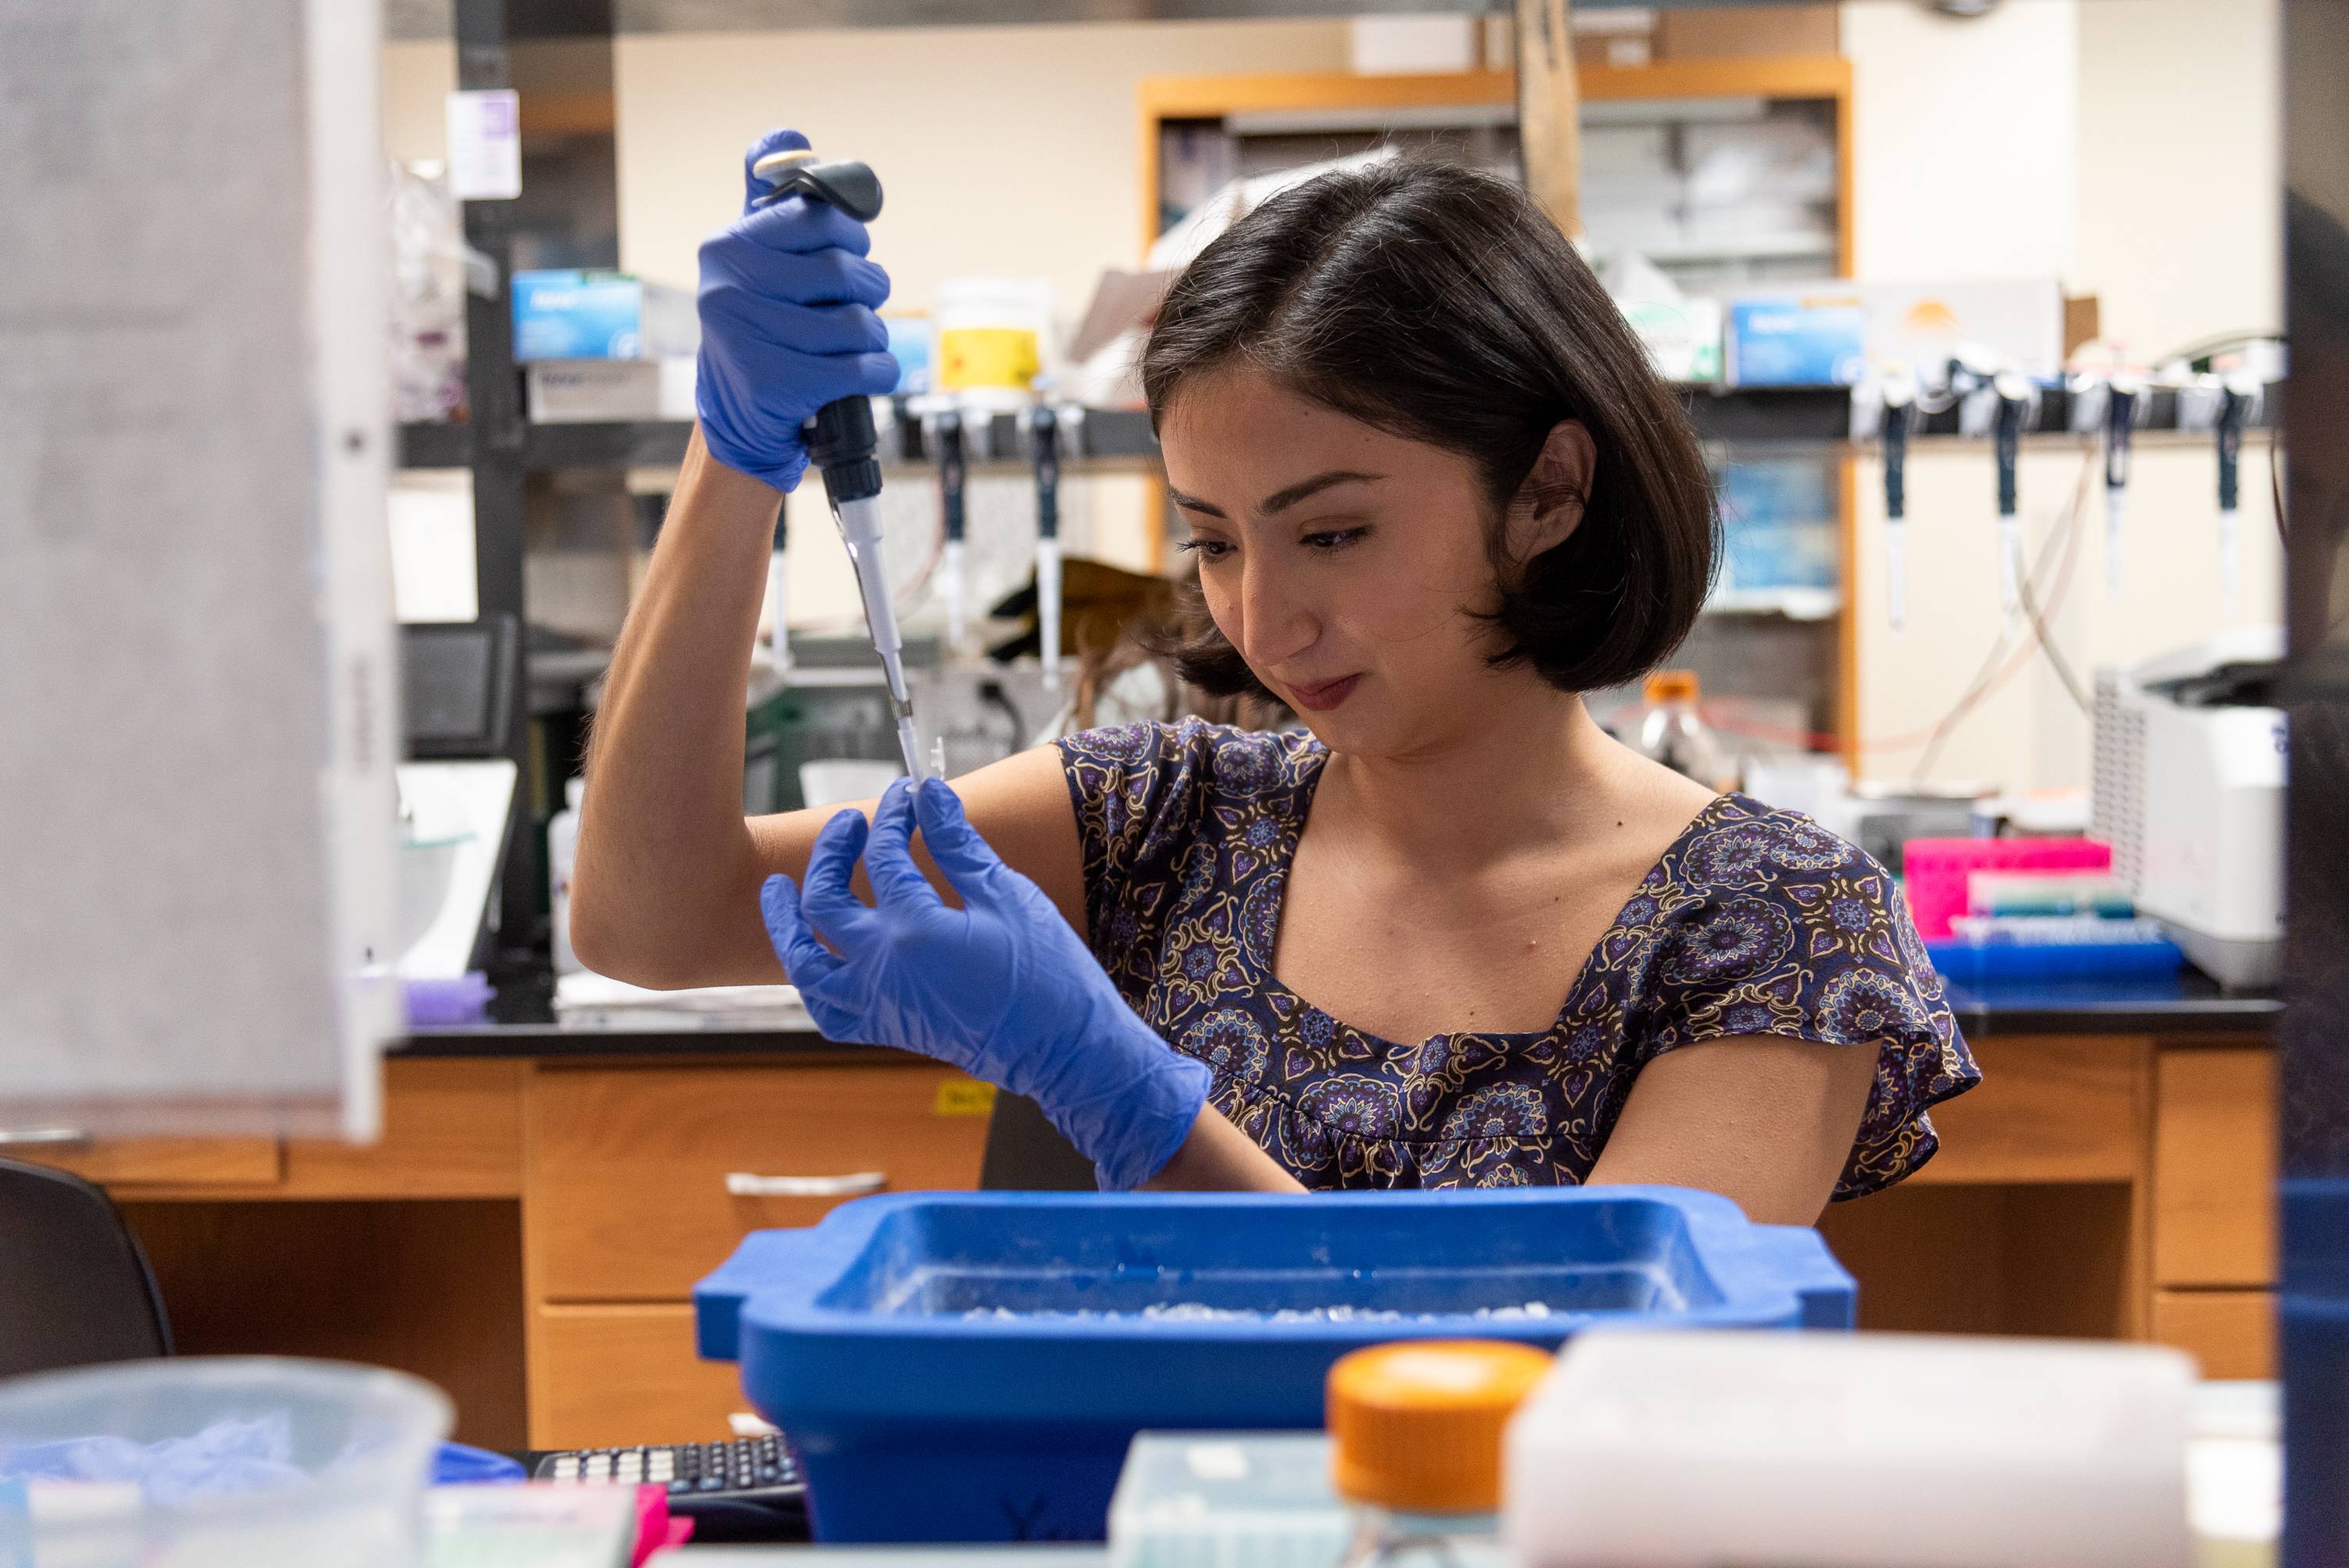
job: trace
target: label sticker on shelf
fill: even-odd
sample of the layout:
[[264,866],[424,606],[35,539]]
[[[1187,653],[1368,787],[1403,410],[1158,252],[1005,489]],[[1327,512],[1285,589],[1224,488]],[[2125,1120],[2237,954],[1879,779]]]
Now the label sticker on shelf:
[[969,1117],[984,1116],[991,1114],[998,1090],[995,1086],[974,1078],[963,1078],[943,1081],[938,1087],[934,1099],[933,1114],[943,1117]]
[[512,89],[454,91],[445,100],[449,177],[451,194],[459,201],[518,199],[522,187],[518,93]]

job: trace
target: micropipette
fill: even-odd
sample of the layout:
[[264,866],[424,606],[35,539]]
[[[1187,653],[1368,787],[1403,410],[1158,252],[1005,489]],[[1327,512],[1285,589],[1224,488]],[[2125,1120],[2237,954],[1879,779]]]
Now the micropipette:
[[2106,387],[2105,480],[2106,516],[2106,573],[2108,594],[2118,595],[2123,577],[2125,503],[2129,477],[2132,436],[2139,397],[2139,384],[2134,377],[2113,377]]
[[1049,405],[1034,409],[1030,423],[1036,479],[1039,537],[1036,567],[1040,636],[1044,691],[1057,693],[1060,684],[1061,612],[1061,560],[1059,536],[1058,491],[1060,476],[1058,417]]
[[2224,385],[2217,428],[2220,573],[2223,604],[2230,613],[2235,607],[2240,573],[2240,543],[2238,509],[2240,453],[2245,422],[2259,395],[2257,383],[2230,376]]
[[960,650],[966,629],[966,586],[965,565],[967,521],[966,498],[967,467],[961,414],[950,407],[936,414],[932,431],[937,445],[944,529],[942,573],[947,615],[948,651]]
[[1995,378],[1997,403],[1993,437],[1997,480],[1999,564],[2002,611],[2011,615],[2019,608],[2022,548],[2017,491],[2020,435],[2029,403],[2029,382],[2019,375],[2002,373]]
[[1905,624],[1905,459],[1916,391],[1913,382],[1904,376],[1889,379],[1884,387],[1881,433],[1881,446],[1887,521],[1888,606],[1890,629],[1899,632]]
[[[882,486],[871,400],[854,396],[825,404],[802,428],[810,460],[822,470],[830,506],[851,560],[873,644],[882,665],[894,711],[897,736],[909,777],[917,781],[929,776],[915,727],[899,634],[884,560],[878,498]],[[871,222],[881,211],[882,190],[870,167],[851,160],[817,161],[812,150],[773,152],[757,161],[751,172],[773,187],[760,201],[764,204],[795,193],[811,201],[827,201],[862,222]]]

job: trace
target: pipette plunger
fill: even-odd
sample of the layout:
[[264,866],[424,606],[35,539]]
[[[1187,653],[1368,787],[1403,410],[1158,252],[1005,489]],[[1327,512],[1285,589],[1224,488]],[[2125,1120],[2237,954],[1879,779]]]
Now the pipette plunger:
[[1060,684],[1062,581],[1058,503],[1060,471],[1058,416],[1050,406],[1035,408],[1031,421],[1034,449],[1039,537],[1036,568],[1040,653],[1044,690],[1057,693]]

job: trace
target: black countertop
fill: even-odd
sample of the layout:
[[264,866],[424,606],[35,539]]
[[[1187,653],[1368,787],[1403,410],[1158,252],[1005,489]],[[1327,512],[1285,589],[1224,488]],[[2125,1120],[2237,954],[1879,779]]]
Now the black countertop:
[[[2261,1036],[2272,1034],[2284,1004],[2274,993],[2229,993],[2191,968],[2160,979],[2008,982],[1982,985],[1947,984],[1949,1002],[1968,1039],[2055,1035]],[[811,1029],[653,1019],[626,1027],[566,1026],[554,1020],[546,987],[525,985],[502,988],[489,1020],[478,1024],[417,1029],[390,1054],[404,1059],[468,1057],[616,1058],[654,1057],[789,1057],[795,1056],[888,1055],[885,1047],[833,1044]]]

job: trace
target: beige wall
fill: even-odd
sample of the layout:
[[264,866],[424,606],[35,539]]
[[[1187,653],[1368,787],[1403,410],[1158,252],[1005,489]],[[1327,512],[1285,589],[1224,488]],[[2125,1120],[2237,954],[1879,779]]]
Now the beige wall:
[[[1041,276],[1054,283],[1063,316],[1081,312],[1099,271],[1139,261],[1141,216],[1135,85],[1152,74],[1345,69],[1348,34],[1342,21],[1164,23],[628,36],[617,44],[621,253],[624,266],[668,282],[691,283],[698,239],[740,211],[741,151],[763,130],[782,124],[803,130],[818,147],[867,159],[883,177],[888,203],[874,228],[874,254],[894,275],[895,307],[926,309],[940,279],[963,274]],[[826,63],[853,57],[854,71]]]
[[2078,40],[2084,63],[2078,105],[2080,213],[2074,286],[2100,296],[2105,335],[2149,357],[2209,335],[2246,329],[2282,329],[2278,21],[2277,0],[2081,0]]
[[445,96],[457,86],[456,58],[453,42],[443,40],[386,42],[382,57],[384,134],[388,151],[401,160],[446,158]]

